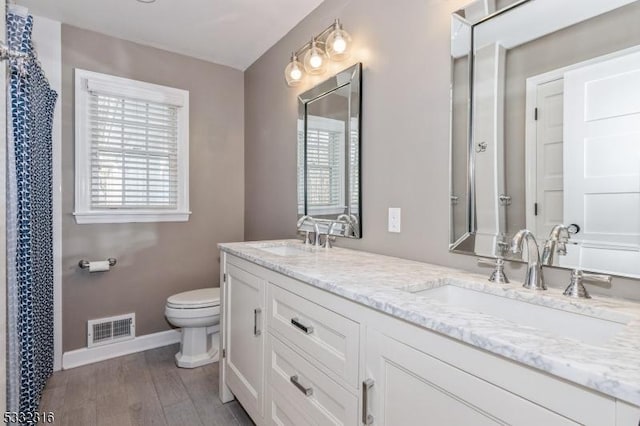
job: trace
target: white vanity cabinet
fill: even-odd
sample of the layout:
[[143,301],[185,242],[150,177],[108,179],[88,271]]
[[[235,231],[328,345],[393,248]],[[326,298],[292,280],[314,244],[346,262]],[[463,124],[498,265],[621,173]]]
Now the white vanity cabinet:
[[225,272],[222,345],[221,396],[230,389],[258,425],[375,425],[398,426],[425,425],[556,425],[639,426],[640,409],[611,397],[428,330],[296,280],[224,252],[223,259]]
[[264,279],[242,268],[242,262],[236,262],[232,261],[226,262],[224,269],[225,276],[223,286],[223,310],[224,360],[225,367],[224,376],[226,384],[253,419],[262,418],[264,410],[264,372],[265,350],[264,315],[265,297],[265,283]]

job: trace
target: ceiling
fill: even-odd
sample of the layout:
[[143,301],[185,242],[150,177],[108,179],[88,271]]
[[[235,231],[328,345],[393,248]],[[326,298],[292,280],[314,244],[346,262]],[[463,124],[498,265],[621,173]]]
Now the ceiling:
[[28,7],[31,14],[42,16],[75,26],[99,32],[108,35],[244,70],[249,66],[324,0],[158,0],[147,4],[134,0],[89,1],[85,0],[17,0],[18,4]]

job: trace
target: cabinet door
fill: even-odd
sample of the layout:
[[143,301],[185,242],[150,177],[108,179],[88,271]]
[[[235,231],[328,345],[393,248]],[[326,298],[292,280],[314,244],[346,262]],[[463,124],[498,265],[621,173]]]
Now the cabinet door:
[[616,426],[640,426],[640,407],[631,405],[627,403],[621,401],[617,401]]
[[255,421],[262,418],[263,412],[264,382],[264,291],[265,285],[262,279],[227,262],[226,269],[227,279],[225,297],[225,313],[224,328],[226,343],[226,372],[227,384],[236,397]]
[[367,424],[392,426],[429,425],[472,425],[477,426],[503,424],[528,425],[557,425],[576,424],[567,419],[493,385],[376,331],[370,328],[367,332],[366,353],[366,378],[372,380],[372,386],[365,389],[363,383],[363,417],[372,416]]

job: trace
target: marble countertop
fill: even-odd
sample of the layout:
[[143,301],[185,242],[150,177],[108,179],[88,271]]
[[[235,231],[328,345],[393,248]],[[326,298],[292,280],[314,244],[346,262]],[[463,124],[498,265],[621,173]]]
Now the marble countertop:
[[[586,300],[566,298],[558,288],[540,292],[524,289],[518,282],[502,285],[487,282],[488,270],[486,276],[414,261],[335,247],[331,249],[309,247],[296,240],[269,241],[219,244],[221,250],[298,280],[423,327],[622,400],[640,406],[640,304],[622,300],[596,297]],[[451,285],[606,320],[621,324],[619,332],[606,342],[590,344],[533,326],[527,326],[465,308],[448,304],[412,293],[444,285]],[[278,254],[279,247],[288,247],[294,250],[286,255]]]

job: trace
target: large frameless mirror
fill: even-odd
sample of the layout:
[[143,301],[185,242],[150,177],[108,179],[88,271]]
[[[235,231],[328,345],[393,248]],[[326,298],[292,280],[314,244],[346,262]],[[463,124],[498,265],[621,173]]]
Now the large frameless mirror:
[[562,224],[570,231],[568,243],[553,253],[552,265],[640,278],[640,95],[640,2],[625,0],[590,1],[578,0],[528,0],[507,2],[476,1],[453,15],[451,56],[453,62],[451,156],[451,251],[488,257],[509,257],[508,242],[519,229],[528,229],[533,233],[543,250],[554,225]]
[[361,217],[360,148],[361,64],[356,64],[303,93],[299,97],[298,138],[298,217],[311,216],[315,221],[307,221],[301,224],[303,230],[313,231],[313,224],[317,224],[322,233],[351,238],[362,238]]

